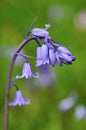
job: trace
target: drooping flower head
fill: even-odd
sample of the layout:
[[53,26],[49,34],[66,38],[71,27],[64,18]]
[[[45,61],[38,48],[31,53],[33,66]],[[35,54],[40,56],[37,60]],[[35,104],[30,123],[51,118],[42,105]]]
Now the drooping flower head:
[[46,24],[45,26],[47,27],[45,29],[39,28],[32,29],[32,34],[39,38],[41,38],[44,42],[45,43],[41,46],[37,48],[37,59],[36,66],[39,66],[45,64],[49,64],[53,66],[55,66],[56,60],[61,67],[63,63],[68,64],[72,64],[72,60],[73,61],[76,59],[69,50],[65,47],[59,44],[56,44],[53,39],[51,39],[50,35],[49,37],[49,32],[47,31],[50,26],[50,24]]
[[36,78],[40,77],[39,76],[38,72],[34,73],[31,65],[28,61],[24,64],[22,72],[22,75],[17,75],[16,78],[17,79],[25,77],[27,79],[32,77],[32,76]]
[[[37,53],[36,66],[40,66],[44,65],[45,68],[46,64],[49,64],[54,67],[56,62],[58,62],[58,63],[61,67],[63,63],[68,64],[72,64],[72,61],[76,60],[75,59],[75,58],[69,50],[65,47],[57,43],[57,44],[53,41],[49,35],[49,32],[47,31],[50,26],[50,24],[45,24],[46,27],[44,29],[42,28],[37,28],[33,29],[31,27],[30,29],[27,33],[26,38],[26,40],[24,44],[19,47],[22,47],[18,49],[22,50],[21,49],[25,44],[31,40],[35,40],[39,46],[38,48],[37,46]],[[20,54],[22,53],[17,53],[17,57],[18,55],[23,56],[23,57],[26,61],[24,65],[22,70],[22,74],[21,75],[17,75],[16,78],[17,79],[25,77],[27,79],[32,77],[32,76],[36,78],[40,77],[39,76],[38,72],[34,73],[31,65],[27,60],[28,57],[25,55]],[[20,106],[21,106],[25,104],[29,104],[30,102],[30,100],[25,98],[23,94],[20,90],[17,90],[15,93],[14,97],[14,101],[9,103],[9,106],[16,106],[18,104]],[[65,102],[66,104],[65,110],[69,109],[72,105],[73,107],[74,101],[70,96],[68,99],[64,100],[65,101],[60,104],[60,107],[63,107],[64,105]],[[44,73],[44,77],[42,77],[47,79],[45,80],[48,84],[49,79],[50,81],[51,79],[51,78],[50,76],[48,81],[48,78],[46,78],[49,73],[46,68],[43,70],[47,72],[47,73],[45,73]],[[30,40],[28,37],[29,33],[33,33],[31,34],[33,35]],[[43,42],[43,45],[41,45],[40,40],[44,41]],[[13,83],[12,81],[11,85],[12,87],[12,83]],[[46,74],[46,77],[45,76],[45,74]],[[70,105],[69,103],[70,101]]]
[[9,106],[17,106],[15,105],[23,106],[25,104],[30,104],[30,99],[26,99],[23,94],[20,90],[16,90],[15,94],[14,95],[14,101],[13,102],[9,102]]
[[[71,52],[65,47],[61,45],[59,45],[59,47],[52,45],[54,44],[50,45],[50,43],[48,43],[46,44],[41,45],[43,46],[37,47],[37,59],[36,64],[37,62],[36,66],[39,66],[45,64],[49,64],[53,66],[54,67],[56,62],[58,62],[58,63],[61,67],[63,63],[68,64],[72,64],[72,62],[76,59],[75,56],[73,56]],[[53,47],[50,47],[51,46]]]

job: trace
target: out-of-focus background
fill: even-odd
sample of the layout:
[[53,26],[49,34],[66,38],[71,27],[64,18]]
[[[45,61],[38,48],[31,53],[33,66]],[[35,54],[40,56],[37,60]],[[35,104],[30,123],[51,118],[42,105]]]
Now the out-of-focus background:
[[[23,0],[25,1],[17,0],[4,0],[0,2],[0,130],[4,129],[3,128],[4,114],[4,99],[6,82],[6,78],[11,57],[16,48],[25,37],[27,31],[30,25],[37,16],[39,17],[34,25],[34,29],[36,27],[44,28],[44,24],[51,23],[51,28],[49,30],[50,35],[54,40],[59,42],[63,45],[67,46],[72,52],[74,56],[78,59],[71,65],[64,65],[60,68],[58,64],[53,68],[49,68],[46,73],[42,73],[40,78],[36,79],[32,78],[28,80],[24,79],[21,79],[15,82],[23,93],[24,93],[25,97],[30,98],[31,102],[30,105],[26,105],[21,107],[18,106],[10,108],[9,125],[9,130],[17,130],[15,129],[22,130],[86,130],[86,61],[85,57],[86,53],[86,1],[84,0],[43,0]],[[36,49],[37,45],[33,42],[31,42],[22,50],[28,55],[36,56]],[[23,58],[18,58],[16,61],[12,77],[14,77],[18,74],[21,73],[24,62]],[[10,91],[10,99],[12,102],[15,90],[13,86]],[[30,59],[32,65],[35,72],[40,70],[35,67],[35,59]],[[47,81],[45,77],[47,77]]]

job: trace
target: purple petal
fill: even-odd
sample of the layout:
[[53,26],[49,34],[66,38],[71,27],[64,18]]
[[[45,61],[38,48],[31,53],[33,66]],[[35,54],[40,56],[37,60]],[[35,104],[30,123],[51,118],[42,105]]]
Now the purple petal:
[[71,64],[72,60],[71,56],[68,55],[64,53],[60,53],[59,57],[61,58],[66,62],[70,62]]
[[56,59],[59,65],[62,66],[62,60],[59,56],[58,52],[56,51],[55,53]]
[[36,62],[36,66],[38,66],[42,65],[42,58],[40,61],[39,58]]
[[49,33],[44,29],[36,28],[32,30],[32,34],[38,37],[44,37],[48,36]]
[[47,31],[49,29],[51,25],[49,24],[45,24],[46,28]]
[[41,47],[37,47],[37,55],[36,66],[40,66],[42,63],[42,47],[40,46]]
[[37,47],[37,60],[41,60],[42,58],[42,47],[40,46],[41,47]]
[[9,106],[15,106],[18,105],[14,102],[9,102]]
[[65,47],[61,46],[59,46],[58,48],[58,52],[59,51],[66,54],[71,55],[73,54]]
[[31,31],[33,35],[37,36],[38,37],[47,37],[49,33],[50,32],[46,31],[46,29],[47,31],[50,26],[50,24],[45,24],[46,28],[45,29],[39,28],[32,29],[32,31]]
[[56,61],[55,54],[53,49],[49,49],[49,59],[50,63],[54,68]]
[[71,56],[72,60],[72,61],[76,60],[76,57],[75,56]]
[[36,73],[32,72],[32,76],[36,78],[38,78],[39,77],[39,73],[37,71]]
[[22,74],[23,75],[27,78],[26,79],[31,77],[32,73],[31,70],[31,66],[29,62],[26,62],[24,65],[23,69]]
[[42,47],[42,60],[43,64],[49,63],[48,52],[48,46],[45,44],[43,44]]

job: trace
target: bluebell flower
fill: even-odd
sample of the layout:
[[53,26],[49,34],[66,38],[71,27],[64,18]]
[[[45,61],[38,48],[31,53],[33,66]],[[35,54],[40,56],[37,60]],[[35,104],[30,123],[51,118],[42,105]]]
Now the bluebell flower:
[[57,49],[55,53],[56,58],[59,65],[62,66],[62,63],[68,64],[72,64],[72,60],[73,61],[76,59],[72,54],[66,47],[59,45],[59,47],[57,47]]
[[48,50],[48,46],[45,44],[41,45],[43,46],[37,47],[37,57],[36,66],[39,66],[43,64],[49,64]]
[[65,47],[59,44],[56,44],[54,40],[50,38],[52,37],[49,36],[49,32],[47,31],[50,26],[50,24],[46,24],[45,26],[47,27],[44,29],[40,28],[36,28],[31,30],[32,34],[36,36],[38,38],[42,39],[44,42],[45,43],[41,46],[37,48],[37,57],[36,66],[39,66],[45,64],[49,64],[53,66],[55,66],[56,60],[61,67],[63,63],[68,64],[72,64],[72,61],[76,60],[75,59],[75,58],[69,50]]
[[40,77],[39,76],[38,72],[34,73],[31,65],[28,61],[24,64],[22,72],[22,75],[17,75],[16,78],[17,79],[25,77],[27,79],[32,77],[32,76],[36,78]]
[[26,99],[23,94],[20,90],[17,90],[14,95],[14,101],[13,102],[9,102],[9,106],[17,106],[15,105],[23,106],[25,104],[30,104],[30,99]]
[[47,31],[50,26],[50,24],[45,24],[46,28],[42,29],[43,28],[35,28],[31,30],[33,31],[31,31],[33,35],[34,35],[40,38],[43,38],[48,36],[49,32]]

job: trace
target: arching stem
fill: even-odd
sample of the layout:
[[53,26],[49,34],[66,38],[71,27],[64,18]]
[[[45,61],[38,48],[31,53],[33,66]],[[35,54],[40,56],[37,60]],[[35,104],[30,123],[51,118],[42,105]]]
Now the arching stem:
[[11,77],[14,65],[17,55],[17,52],[18,54],[21,50],[29,41],[37,39],[35,38],[37,37],[33,36],[31,37],[30,37],[26,39],[23,40],[14,53],[10,62],[10,64],[7,77],[6,86],[5,96],[5,100],[4,113],[4,130],[8,130],[9,118],[9,101],[10,87]]

